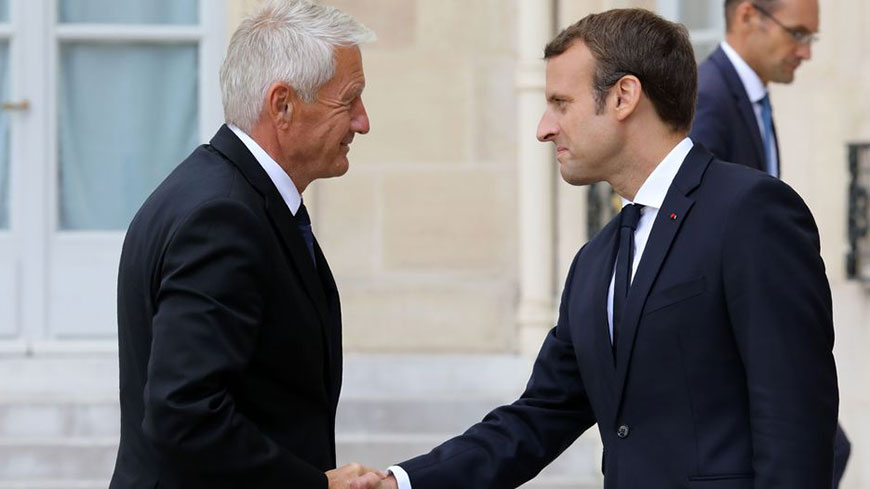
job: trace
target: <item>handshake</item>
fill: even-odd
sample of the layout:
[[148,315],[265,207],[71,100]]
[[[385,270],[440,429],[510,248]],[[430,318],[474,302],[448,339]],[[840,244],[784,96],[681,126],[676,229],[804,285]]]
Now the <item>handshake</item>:
[[328,480],[328,489],[398,489],[398,485],[395,477],[384,472],[369,468],[357,463],[350,463],[326,472]]

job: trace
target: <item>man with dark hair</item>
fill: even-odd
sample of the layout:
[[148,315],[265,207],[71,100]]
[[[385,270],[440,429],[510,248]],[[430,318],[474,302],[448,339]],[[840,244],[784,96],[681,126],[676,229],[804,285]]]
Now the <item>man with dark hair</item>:
[[360,477],[351,487],[395,487],[419,489],[496,489],[517,487],[532,478],[596,422],[605,448],[602,463],[605,489],[820,489],[831,480],[831,451],[838,406],[837,378],[832,353],[831,297],[819,251],[819,238],[812,215],[796,193],[782,182],[746,168],[717,160],[686,137],[691,123],[697,83],[694,56],[686,29],[641,9],[625,9],[589,15],[564,31],[545,48],[547,107],[538,126],[538,139],[554,143],[562,179],[575,186],[607,181],[623,199],[623,212],[577,252],[566,279],[557,324],[545,339],[524,394],[512,404],[495,409],[479,423],[429,452],[388,469],[392,475],[382,481],[376,474]]
[[[781,175],[779,147],[767,85],[771,83],[792,83],[795,71],[802,61],[810,59],[812,46],[819,24],[818,0],[725,0],[726,38],[720,45],[699,67],[699,95],[695,118],[690,135],[693,141],[702,145],[719,159],[749,166],[777,177]],[[834,469],[833,488],[838,487],[850,454],[850,443],[838,424],[834,448]]]
[[811,57],[811,46],[819,27],[818,0],[725,0],[725,8],[727,31],[725,40],[699,67],[699,92],[697,112],[690,136],[695,142],[703,145],[717,157],[724,160],[749,166],[779,177],[780,173],[780,161],[778,144],[767,87],[768,83],[791,83],[800,64]]

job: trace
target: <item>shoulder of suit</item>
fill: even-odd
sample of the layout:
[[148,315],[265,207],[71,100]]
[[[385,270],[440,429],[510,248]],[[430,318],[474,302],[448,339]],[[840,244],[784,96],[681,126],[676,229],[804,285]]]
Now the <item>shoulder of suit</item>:
[[699,66],[698,73],[698,88],[699,92],[709,95],[717,95],[723,97],[730,95],[730,90],[726,83],[725,77],[719,66],[714,63],[709,57]]
[[197,148],[170,173],[156,188],[141,207],[139,213],[156,213],[166,219],[177,219],[181,218],[207,202],[219,199],[227,199],[250,202],[255,192],[245,180],[238,169],[220,153],[208,145],[202,145]]

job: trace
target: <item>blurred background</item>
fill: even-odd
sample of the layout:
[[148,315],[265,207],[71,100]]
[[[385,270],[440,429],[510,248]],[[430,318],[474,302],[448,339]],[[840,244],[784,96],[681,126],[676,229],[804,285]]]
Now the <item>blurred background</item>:
[[[534,130],[544,106],[543,47],[559,30],[591,12],[618,7],[644,7],[688,25],[700,61],[723,37],[722,0],[325,0],[350,13],[377,32],[379,40],[362,48],[367,84],[364,98],[373,130],[352,144],[350,173],[338,179],[317,182],[305,193],[316,233],[339,284],[344,319],[345,381],[338,421],[339,458],[383,467],[427,450],[520,393],[544,333],[554,325],[561,284],[574,253],[614,212],[608,188],[572,188],[559,181],[551,146],[537,143]],[[116,313],[116,270],[124,232],[134,212],[159,181],[199,143],[207,142],[223,121],[217,75],[227,40],[253,0],[0,0],[0,349],[0,488],[106,488],[118,439]],[[833,296],[843,426],[854,444],[842,488],[870,489],[870,290],[870,238],[868,234],[870,175],[870,4],[865,0],[821,2],[821,38],[791,86],[772,85],[784,179],[806,200],[818,223]],[[600,445],[594,428],[526,488],[601,488]]]

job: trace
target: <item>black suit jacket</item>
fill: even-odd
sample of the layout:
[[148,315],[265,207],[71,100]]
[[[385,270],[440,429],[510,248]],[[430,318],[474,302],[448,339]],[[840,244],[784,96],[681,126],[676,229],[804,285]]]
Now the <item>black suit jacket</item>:
[[602,468],[606,489],[817,489],[830,487],[833,437],[839,401],[833,355],[831,297],[819,251],[817,228],[809,211],[796,193],[781,181],[745,167],[721,162],[696,145],[685,159],[658,213],[625,304],[615,362],[611,352],[606,311],[607,292],[615,258],[618,221],[611,222],[578,252],[570,269],[562,297],[558,323],[545,340],[524,393],[514,404],[498,408],[462,435],[424,455],[400,464],[408,473],[414,489],[513,488],[530,479],[596,422],[604,445]]
[[[725,161],[739,163],[766,172],[767,168],[762,137],[754,111],[745,89],[734,67],[720,45],[699,67],[698,74],[699,91],[695,117],[690,135],[693,141],[701,144],[718,158]],[[775,136],[777,159],[777,169],[780,175],[778,140]]]
[[143,205],[131,223],[123,247],[119,272],[118,301],[120,366],[121,439],[111,488],[327,488],[324,471],[335,467],[334,419],[341,381],[341,327],[339,299],[333,278],[320,248],[315,245],[316,268],[294,218],[266,173],[239,139],[224,125],[207,145],[199,147],[165,179]]

